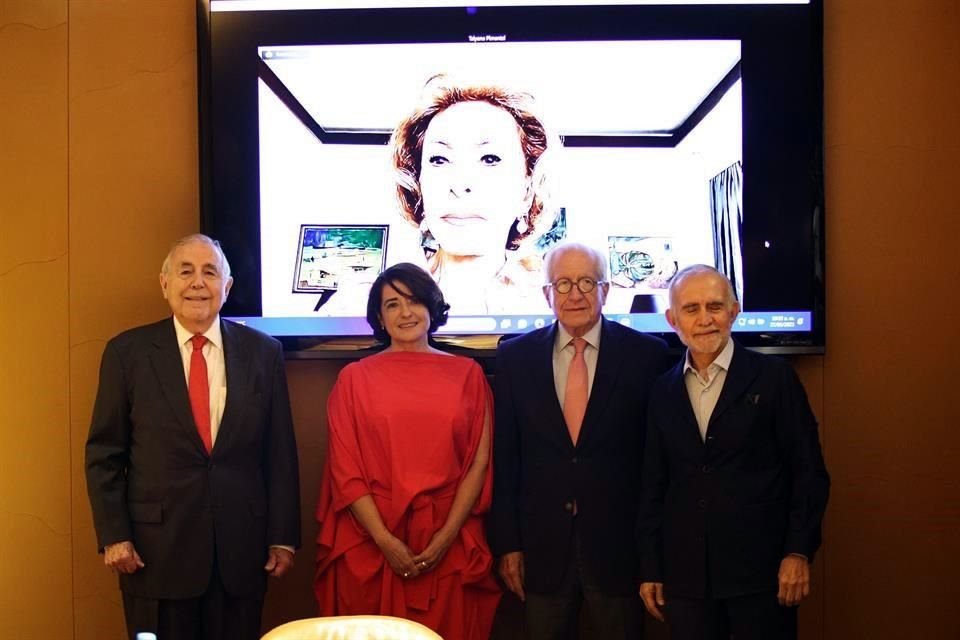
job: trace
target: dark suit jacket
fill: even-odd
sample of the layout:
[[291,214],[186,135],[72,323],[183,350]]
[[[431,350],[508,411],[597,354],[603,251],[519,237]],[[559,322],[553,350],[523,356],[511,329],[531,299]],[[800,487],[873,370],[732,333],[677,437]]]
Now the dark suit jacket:
[[736,345],[726,380],[708,425],[706,442],[702,441],[683,378],[683,359],[659,380],[651,395],[643,479],[643,496],[638,528],[643,562],[642,575],[645,582],[663,582],[667,596],[724,598],[777,589],[779,564],[785,555],[799,552],[812,560],[821,540],[821,523],[828,497],[829,479],[823,461],[815,420],[802,385],[787,361],[759,354]]
[[226,405],[212,454],[207,454],[194,424],[173,318],[122,333],[107,343],[102,360],[99,386],[86,448],[86,477],[99,547],[130,539],[147,566],[133,574],[120,576],[121,590],[137,596],[167,599],[199,596],[206,590],[215,561],[227,592],[234,596],[254,595],[265,590],[265,564],[269,544],[300,546],[298,464],[281,347],[278,341],[238,324],[221,321],[227,385]]
[[535,593],[550,594],[556,591],[566,567],[574,517],[571,505],[577,504],[577,530],[581,544],[582,559],[605,592],[615,594],[637,593],[638,565],[634,536],[648,391],[656,377],[668,363],[665,342],[603,319],[596,372],[577,446],[570,439],[555,389],[552,360],[556,325],[503,342],[497,351],[494,494],[489,523],[490,544],[497,555],[518,550],[524,552],[526,589]]

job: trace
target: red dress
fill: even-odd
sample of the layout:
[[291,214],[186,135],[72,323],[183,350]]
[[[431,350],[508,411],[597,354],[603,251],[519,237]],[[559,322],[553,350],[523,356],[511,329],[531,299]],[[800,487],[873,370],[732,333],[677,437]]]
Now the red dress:
[[445,523],[457,489],[474,458],[481,436],[486,411],[492,416],[492,394],[479,366],[470,359],[430,353],[384,352],[347,365],[342,370],[328,400],[329,446],[318,502],[317,572],[313,586],[321,615],[381,614],[402,617],[425,624],[447,640],[487,640],[501,592],[491,575],[492,557],[483,528],[482,516],[489,508],[492,490],[492,462],[488,466],[482,492],[457,537],[436,568],[410,580],[396,575],[364,528],[354,517],[348,506],[364,495],[371,495],[387,528],[416,554],[423,550],[436,530]]

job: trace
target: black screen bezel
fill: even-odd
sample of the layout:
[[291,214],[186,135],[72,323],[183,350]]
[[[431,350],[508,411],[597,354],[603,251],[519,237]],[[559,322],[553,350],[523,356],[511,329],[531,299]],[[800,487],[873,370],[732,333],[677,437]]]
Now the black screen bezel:
[[[822,3],[771,5],[605,6],[436,8],[315,10],[211,13],[209,0],[198,0],[198,27],[201,231],[219,239],[230,259],[236,281],[222,313],[226,316],[261,316],[258,145],[256,81],[256,46],[318,43],[450,42],[474,33],[503,33],[515,41],[736,38],[742,41],[744,206],[743,241],[744,280],[748,283],[747,310],[811,310],[814,331],[790,333],[736,333],[739,343],[776,353],[825,353]],[[325,336],[306,336],[283,339],[289,349],[322,347]],[[674,334],[658,334],[677,346]]]

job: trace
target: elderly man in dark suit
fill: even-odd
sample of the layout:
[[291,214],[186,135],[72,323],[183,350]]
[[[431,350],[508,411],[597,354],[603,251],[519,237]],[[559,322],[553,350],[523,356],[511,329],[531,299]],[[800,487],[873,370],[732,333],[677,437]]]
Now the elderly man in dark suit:
[[107,566],[118,573],[129,634],[151,630],[164,640],[258,639],[266,575],[282,576],[293,563],[293,552],[300,542],[298,462],[280,343],[251,329],[220,319],[219,313],[232,284],[228,263],[217,242],[197,233],[176,242],[164,262],[160,276],[161,289],[172,310],[172,318],[124,332],[107,343],[102,359],[99,386],[86,448],[87,484],[99,546]]
[[787,362],[746,350],[729,337],[739,309],[729,280],[710,266],[696,265],[680,271],[671,282],[668,321],[687,348],[686,357],[658,381],[651,395],[638,532],[643,561],[641,595],[650,614],[669,623],[673,640],[751,640],[775,640],[796,638],[796,606],[809,592],[809,564],[821,541],[821,523],[828,498],[829,482],[818,439],[817,424],[797,376]]
[[635,532],[645,417],[649,387],[667,364],[666,343],[603,318],[600,313],[608,288],[604,256],[587,246],[570,243],[556,248],[546,256],[546,297],[558,321],[550,326],[501,343],[497,355],[494,496],[489,525],[491,547],[501,557],[499,571],[508,588],[524,601],[528,637],[534,640],[562,639],[577,629],[579,612],[585,602],[596,638],[634,640],[642,635],[642,607],[638,595],[639,579]]

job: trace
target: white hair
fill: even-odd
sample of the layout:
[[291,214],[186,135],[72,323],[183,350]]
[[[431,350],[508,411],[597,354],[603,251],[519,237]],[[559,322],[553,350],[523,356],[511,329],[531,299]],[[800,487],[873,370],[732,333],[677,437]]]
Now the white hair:
[[231,277],[231,272],[229,263],[223,251],[219,242],[204,234],[196,233],[181,238],[174,242],[171,246],[169,251],[162,264],[161,271],[164,274],[169,274],[173,255],[181,247],[197,242],[206,244],[212,248],[217,255],[220,266],[221,275],[225,280]]
[[554,247],[544,256],[544,272],[548,284],[552,279],[552,263],[560,256],[569,251],[578,251],[587,254],[595,263],[595,275],[598,281],[606,281],[608,276],[608,267],[606,258],[602,253],[593,247],[579,242],[565,242]]
[[669,299],[671,308],[675,307],[676,297],[676,290],[684,280],[690,277],[703,274],[710,274],[719,277],[724,283],[727,293],[727,304],[731,305],[737,302],[736,294],[729,278],[715,268],[704,264],[694,264],[683,268],[676,273],[671,280],[669,287]]

